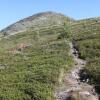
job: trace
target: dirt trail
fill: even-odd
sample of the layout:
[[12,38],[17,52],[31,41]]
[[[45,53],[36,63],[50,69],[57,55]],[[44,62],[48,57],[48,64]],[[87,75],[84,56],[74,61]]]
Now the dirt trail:
[[[63,79],[59,79],[61,80],[60,81],[62,80],[62,82],[56,90],[54,94],[54,95],[56,99],[57,100],[99,100],[97,94],[96,95],[94,87],[90,85],[85,82],[86,83],[80,82],[79,78],[80,79],[79,73],[82,68],[84,68],[84,67],[86,63],[87,62],[79,58],[78,52],[74,47],[72,43],[71,43],[69,44],[71,49],[70,52],[73,57],[74,61],[75,61],[75,65],[74,66],[68,74],[64,75]],[[62,76],[62,73],[61,74]],[[88,82],[88,79],[87,80]]]

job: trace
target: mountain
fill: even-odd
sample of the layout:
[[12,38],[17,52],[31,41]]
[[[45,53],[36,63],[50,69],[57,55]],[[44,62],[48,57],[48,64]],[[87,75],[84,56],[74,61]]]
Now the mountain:
[[17,22],[13,24],[2,30],[1,31],[0,33],[3,34],[9,35],[14,34],[25,31],[29,29],[37,29],[35,30],[45,27],[60,26],[65,25],[63,24],[67,21],[68,22],[73,20],[69,18],[64,16],[65,15],[59,14],[61,13],[49,12],[42,12],[44,13],[39,13],[34,15],[27,18],[24,18],[24,19]]
[[[77,98],[82,97],[86,100],[90,100],[91,99],[86,99],[86,97],[92,97],[97,96],[94,94],[98,92],[98,95],[100,95],[100,78],[99,80],[100,74],[100,18],[92,18],[80,20],[75,20],[69,17],[67,17],[62,14],[57,13],[53,12],[44,12],[42,13],[36,14],[27,18],[25,18],[15,23],[0,31],[1,36],[0,37],[0,100],[56,100],[55,96],[55,92],[58,97],[59,98],[61,98],[63,94],[65,99],[59,99],[57,100],[67,100],[65,97],[67,96],[69,99],[74,100],[81,100]],[[74,76],[73,75],[74,73],[75,78],[79,74],[79,79],[76,78],[74,83],[71,79],[70,75]],[[76,66],[85,66],[82,70],[78,69],[79,73],[75,73],[77,72]],[[81,85],[81,91],[76,89],[78,89],[78,88],[75,84],[76,82],[80,87]],[[70,88],[68,91],[68,86],[72,87],[73,83],[75,88],[74,89]],[[87,84],[89,85],[88,86],[94,87],[95,88],[86,87],[87,85],[82,86],[82,85]],[[84,64],[81,61],[87,62]],[[75,94],[73,96],[73,92],[74,90]],[[75,98],[69,97],[71,96],[75,97]],[[93,91],[96,89],[97,92]],[[67,92],[68,95],[66,95],[66,90]],[[92,98],[91,100],[92,100],[96,100]],[[77,62],[75,60],[76,58]],[[68,77],[66,76],[69,75]],[[86,91],[89,90],[91,91]],[[91,94],[92,96],[89,95]]]

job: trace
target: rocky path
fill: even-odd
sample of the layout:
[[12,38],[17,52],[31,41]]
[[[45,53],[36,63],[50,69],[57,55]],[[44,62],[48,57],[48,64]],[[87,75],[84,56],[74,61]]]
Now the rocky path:
[[[74,47],[72,43],[69,44],[71,49],[70,52],[74,59],[75,63],[74,67],[72,68],[70,72],[66,75],[65,74],[62,80],[63,81],[56,90],[54,94],[54,95],[56,99],[57,100],[99,100],[97,94],[96,95],[94,87],[90,85],[85,82],[84,83],[79,80],[80,78],[79,73],[82,68],[84,68],[84,67],[86,63],[87,62],[83,60],[78,57],[78,52]],[[61,79],[60,80],[61,82]],[[87,80],[88,82],[88,79]]]

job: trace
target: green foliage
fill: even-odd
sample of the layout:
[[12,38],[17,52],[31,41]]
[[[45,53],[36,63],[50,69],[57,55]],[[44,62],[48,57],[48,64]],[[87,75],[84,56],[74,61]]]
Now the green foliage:
[[86,31],[81,31],[76,34],[75,33],[74,40],[75,45],[79,52],[79,57],[86,60],[87,61],[86,68],[85,66],[84,70],[87,74],[87,75],[90,80],[90,82],[89,80],[90,84],[94,84],[94,85],[100,94],[100,31],[97,29],[95,29],[95,26],[98,25],[100,29],[100,25],[96,24],[96,23],[92,25],[94,26],[90,25],[93,23],[91,21],[91,24],[88,23],[89,26],[93,28],[91,30],[86,27],[88,30],[89,31],[84,30]]
[[64,28],[63,26],[64,30],[62,31],[61,32],[58,36],[58,39],[64,39],[64,38],[68,40],[71,38],[72,38],[72,34],[70,29],[70,25],[68,24],[64,24]]
[[[60,31],[59,31],[55,29],[54,31],[47,30],[47,32],[44,30],[45,33],[41,32],[29,31],[17,34],[18,35],[11,36],[7,38],[3,38],[0,42],[0,88],[0,100],[52,100],[54,99],[53,94],[54,87],[58,84],[59,73],[61,68],[64,68],[66,72],[72,65],[72,57],[69,56],[68,51],[69,53],[69,48],[68,44],[65,40],[61,39],[57,39],[60,32],[63,29],[59,29]],[[24,44],[25,46],[21,48],[21,44]],[[55,32],[51,34],[48,34],[52,32]],[[20,51],[19,49],[20,47]],[[67,64],[67,68],[66,66]]]

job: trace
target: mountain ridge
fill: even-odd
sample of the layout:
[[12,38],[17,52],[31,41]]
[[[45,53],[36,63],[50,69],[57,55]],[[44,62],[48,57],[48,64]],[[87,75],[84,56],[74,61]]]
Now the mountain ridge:
[[40,28],[47,27],[49,28],[53,26],[62,26],[66,23],[71,25],[71,26],[76,24],[76,25],[82,22],[83,23],[87,22],[88,24],[88,21],[96,21],[96,23],[100,23],[100,17],[88,18],[86,19],[76,20],[70,17],[68,17],[60,13],[53,12],[51,11],[46,11],[48,12],[44,12],[38,13],[33,15],[20,20],[8,26],[0,31],[1,38],[3,36],[12,35],[26,31],[31,29],[35,30],[39,30]]
[[29,29],[34,28],[32,29],[36,28],[39,29],[41,27],[50,27],[54,25],[60,26],[58,25],[62,26],[65,22],[66,21],[70,21],[68,20],[72,21],[73,20],[60,13],[57,13],[49,11],[50,12],[46,12],[38,13],[23,19],[13,24],[12,24],[9,26],[5,28],[0,31],[1,34],[10,35],[8,34],[13,34],[28,30]]

